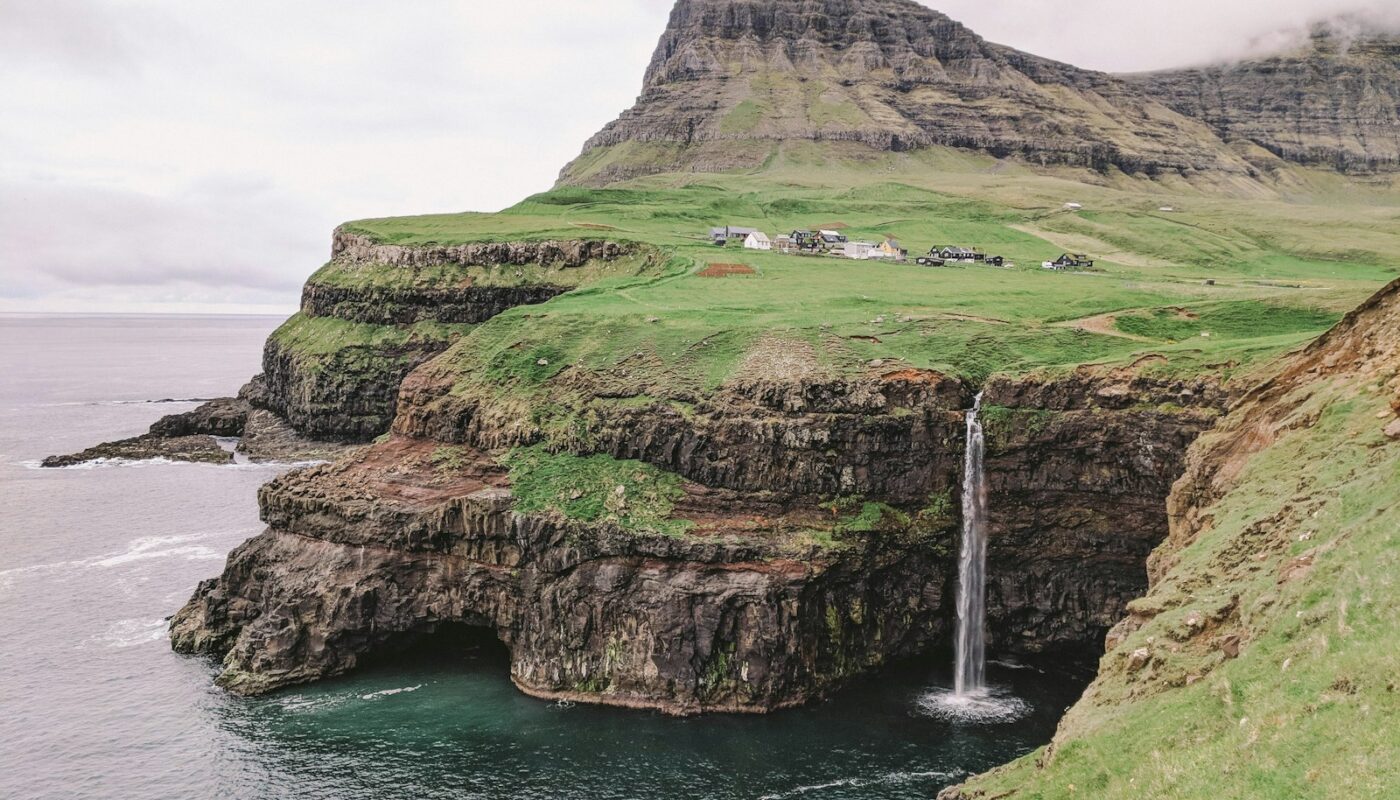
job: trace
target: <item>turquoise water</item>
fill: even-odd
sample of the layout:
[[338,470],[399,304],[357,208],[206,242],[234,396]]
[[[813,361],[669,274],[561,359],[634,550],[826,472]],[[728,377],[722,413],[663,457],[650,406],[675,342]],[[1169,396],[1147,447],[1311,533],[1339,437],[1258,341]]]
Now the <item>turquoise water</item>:
[[523,696],[511,686],[499,644],[470,637],[442,640],[349,677],[256,699],[234,698],[212,687],[216,664],[170,652],[164,619],[183,603],[199,580],[218,574],[227,551],[258,531],[256,488],[286,467],[147,464],[50,471],[31,468],[43,456],[142,431],[155,418],[193,405],[146,401],[227,395],[256,370],[262,340],[278,320],[249,318],[0,317],[0,588],[0,798],[63,798],[928,798],[943,786],[1048,742],[1060,714],[1080,692],[1088,675],[989,664],[988,681],[1029,704],[1029,714],[1016,722],[985,725],[950,722],[928,714],[920,700],[951,687],[951,654],[937,652],[860,680],[825,703],[763,717],[668,718],[653,713],[548,703]]

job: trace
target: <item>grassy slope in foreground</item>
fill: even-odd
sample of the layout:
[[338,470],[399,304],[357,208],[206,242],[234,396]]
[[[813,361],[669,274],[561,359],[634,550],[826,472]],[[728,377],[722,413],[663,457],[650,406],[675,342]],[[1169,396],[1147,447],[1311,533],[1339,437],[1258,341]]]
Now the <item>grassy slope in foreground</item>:
[[[1368,342],[1324,349],[1311,362],[1290,368],[1292,387],[1252,395],[1215,431],[1197,443],[1198,470],[1178,487],[1180,523],[1153,559],[1165,572],[1129,610],[1143,625],[1105,655],[1098,678],[1063,721],[1052,746],[962,786],[960,797],[1065,798],[1375,798],[1400,796],[1400,506],[1400,444],[1383,434],[1400,408],[1400,364],[1394,344],[1400,333],[1400,301],[1383,310],[1389,322]],[[1198,501],[1203,484],[1225,489],[1219,499]],[[1369,358],[1358,370],[1347,363]]]

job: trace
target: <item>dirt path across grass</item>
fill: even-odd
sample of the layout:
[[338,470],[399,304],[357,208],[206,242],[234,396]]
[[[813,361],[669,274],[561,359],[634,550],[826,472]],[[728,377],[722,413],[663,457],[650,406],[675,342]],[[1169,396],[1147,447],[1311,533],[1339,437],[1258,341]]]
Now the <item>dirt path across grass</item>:
[[1112,336],[1139,342],[1150,343],[1155,340],[1144,337],[1127,333],[1116,327],[1117,312],[1097,315],[1080,319],[1064,321],[1052,324],[1054,327],[1071,328],[1102,335]]

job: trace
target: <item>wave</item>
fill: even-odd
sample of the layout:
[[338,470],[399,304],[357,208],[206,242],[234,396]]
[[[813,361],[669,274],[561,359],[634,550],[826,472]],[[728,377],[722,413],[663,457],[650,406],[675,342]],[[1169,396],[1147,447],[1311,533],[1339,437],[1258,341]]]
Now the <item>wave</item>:
[[350,699],[350,695],[330,695],[314,697],[308,697],[301,695],[292,695],[276,699],[277,704],[281,706],[282,710],[291,713],[308,713],[340,706]]
[[32,407],[47,408],[74,407],[108,407],[134,405],[161,405],[200,404],[210,402],[216,398],[167,398],[158,400],[116,400],[78,401],[38,404]]
[[73,472],[83,472],[96,469],[105,469],[111,467],[156,467],[180,463],[167,458],[94,458],[93,460],[61,467],[46,467],[40,459],[19,462],[20,466],[26,469],[41,469],[47,472],[59,472],[66,470]]
[[230,469],[246,471],[271,470],[287,470],[308,468],[332,463],[327,460],[308,460],[304,461],[271,461],[255,462],[251,461],[242,463],[215,465],[221,469]]
[[105,631],[91,637],[78,646],[79,650],[94,646],[122,649],[160,641],[168,637],[168,625],[164,618],[132,619],[121,620],[111,624]]
[[[186,536],[150,537],[134,540],[126,552],[108,557],[87,560],[88,564],[102,568],[111,568],[143,560],[182,557],[186,560],[203,560],[222,559],[225,555],[207,546],[184,544],[206,538],[213,534],[198,534]],[[172,547],[166,545],[181,545]]]
[[196,462],[178,461],[163,457],[147,459],[101,458],[62,467],[43,467],[41,460],[35,459],[18,462],[19,466],[32,470],[41,470],[47,472],[72,471],[87,471],[103,469],[178,465],[178,466],[245,471],[282,471],[323,465],[331,462],[325,460],[244,462],[238,463],[213,464]]
[[989,660],[988,663],[1002,668],[1019,671],[1031,671],[1044,675],[1046,671],[1035,666],[1004,660]]
[[291,713],[309,713],[336,708],[354,700],[374,701],[404,693],[414,692],[422,688],[423,684],[412,686],[402,687],[378,691],[365,694],[341,693],[308,696],[300,694],[289,695],[276,698],[275,702],[285,711]]
[[422,684],[414,686],[398,688],[379,691],[359,696],[361,700],[376,700],[385,697],[416,691],[422,688]]
[[949,771],[926,771],[914,772],[898,771],[870,778],[856,777],[837,780],[824,783],[801,786],[786,791],[762,795],[759,800],[782,800],[835,789],[856,788],[884,785],[898,785],[930,780],[951,781],[966,776],[968,772],[961,770]]
[[177,536],[143,537],[129,542],[125,551],[79,559],[17,567],[0,571],[0,589],[8,589],[19,576],[54,573],[67,578],[85,569],[112,569],[150,560],[180,558],[187,560],[219,560],[225,558],[227,551],[196,543],[207,539],[227,537],[233,544],[257,533],[258,528],[243,530],[210,532]]

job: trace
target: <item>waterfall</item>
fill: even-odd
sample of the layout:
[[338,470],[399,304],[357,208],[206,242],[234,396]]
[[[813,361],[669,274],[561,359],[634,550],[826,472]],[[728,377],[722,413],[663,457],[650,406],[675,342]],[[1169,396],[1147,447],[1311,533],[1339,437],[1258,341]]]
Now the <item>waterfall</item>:
[[1023,717],[1032,710],[1030,704],[1011,695],[1005,687],[988,686],[985,679],[985,576],[987,541],[988,492],[984,468],[985,440],[980,416],[983,395],[978,393],[972,409],[966,413],[966,448],[962,495],[962,526],[957,593],[957,617],[953,691],[941,688],[928,692],[917,700],[921,712],[960,724],[1006,723]]
[[985,585],[987,490],[984,468],[985,442],[980,416],[982,396],[979,392],[972,409],[966,414],[966,448],[962,495],[962,529],[957,602],[957,625],[955,645],[954,695],[961,696],[985,693],[984,631],[985,625]]

